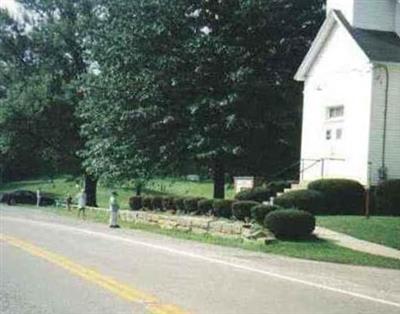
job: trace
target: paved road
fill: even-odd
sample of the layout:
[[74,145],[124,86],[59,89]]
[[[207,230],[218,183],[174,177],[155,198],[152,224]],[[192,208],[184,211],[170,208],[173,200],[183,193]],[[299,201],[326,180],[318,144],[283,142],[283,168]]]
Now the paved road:
[[69,313],[73,314],[90,313],[143,313],[166,314],[196,313],[213,314],[262,314],[271,313],[288,314],[339,313],[388,314],[400,312],[400,271],[314,262],[256,253],[175,239],[138,231],[122,230],[111,230],[103,225],[69,219],[33,210],[0,206],[1,262],[0,313],[12,314]]

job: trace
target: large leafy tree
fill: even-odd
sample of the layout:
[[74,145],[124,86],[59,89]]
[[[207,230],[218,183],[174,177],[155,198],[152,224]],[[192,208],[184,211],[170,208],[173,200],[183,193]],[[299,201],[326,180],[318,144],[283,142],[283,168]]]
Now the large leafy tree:
[[191,95],[184,95],[180,90],[190,91],[192,82],[182,80],[179,76],[182,71],[190,70],[185,63],[189,58],[184,56],[184,46],[192,35],[192,30],[186,16],[187,8],[187,1],[119,1],[104,1],[98,9],[99,26],[88,44],[92,57],[96,61],[97,69],[88,74],[83,82],[85,97],[80,107],[80,116],[84,121],[82,133],[87,140],[82,154],[85,158],[87,167],[104,178],[112,180],[142,180],[161,173],[170,173],[180,167],[189,155],[185,150],[188,137],[182,130],[187,130],[189,123],[186,107]]
[[141,172],[152,173],[168,165],[175,168],[189,157],[207,163],[213,170],[215,184],[214,197],[224,197],[224,176],[226,172],[268,173],[288,163],[296,152],[299,108],[300,94],[297,87],[289,82],[323,17],[322,0],[211,1],[170,0],[166,1],[117,1],[103,1],[100,25],[91,44],[94,59],[98,62],[100,72],[87,78],[87,98],[81,109],[85,122],[83,130],[89,140],[83,154],[99,173],[126,176],[138,176]]
[[[3,153],[9,157],[12,169],[19,164],[25,165],[22,175],[30,175],[24,169],[30,166],[39,167],[46,172],[67,171],[75,173],[82,171],[81,162],[76,153],[81,148],[83,143],[79,134],[80,122],[75,116],[75,111],[81,97],[78,82],[79,77],[86,72],[90,64],[87,59],[83,44],[90,32],[93,8],[93,1],[87,0],[64,1],[60,0],[19,0],[30,20],[15,21],[2,10],[0,50],[4,72],[6,91],[0,101],[2,109],[1,118]],[[89,205],[96,205],[95,192],[96,182],[90,175],[86,175],[86,187]],[[25,163],[35,155],[36,164]]]
[[197,7],[199,28],[207,30],[205,36],[196,36],[193,54],[197,65],[195,73],[196,85],[204,87],[193,105],[194,135],[193,148],[213,163],[215,184],[214,196],[223,196],[224,178],[225,171],[267,175],[273,171],[287,165],[297,153],[294,143],[298,142],[298,136],[293,137],[293,131],[297,130],[298,106],[288,94],[299,96],[298,91],[293,91],[292,76],[323,17],[321,1],[275,1],[208,1],[200,2]]

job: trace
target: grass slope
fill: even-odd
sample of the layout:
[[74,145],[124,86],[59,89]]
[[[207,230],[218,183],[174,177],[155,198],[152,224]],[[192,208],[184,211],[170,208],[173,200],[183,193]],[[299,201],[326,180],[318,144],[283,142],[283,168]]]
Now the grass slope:
[[360,216],[319,216],[317,219],[317,224],[324,227],[353,236],[357,238],[376,243],[388,246],[393,248],[400,249],[400,217],[385,217],[375,216],[368,219]]
[[[163,178],[153,180],[149,182],[143,192],[143,194],[152,195],[190,196],[199,197],[212,198],[213,194],[213,185],[211,181],[195,182],[177,178]],[[56,178],[52,181],[47,179],[41,179],[20,181],[12,182],[0,185],[0,192],[9,191],[17,189],[25,189],[35,191],[40,187],[42,192],[50,194],[56,198],[65,199],[69,193],[75,197],[80,190],[81,182],[77,181],[73,178],[68,176],[61,176]],[[98,205],[101,207],[108,207],[108,201],[111,191],[117,191],[121,204],[122,209],[129,209],[128,201],[130,196],[134,195],[133,188],[120,186],[109,187],[99,184],[97,194]],[[233,198],[235,192],[227,184],[226,189],[226,198]]]
[[[234,247],[258,252],[267,253],[312,260],[356,265],[380,267],[396,269],[400,269],[400,260],[377,256],[352,250],[338,246],[328,241],[317,239],[311,239],[307,241],[281,241],[277,240],[267,245],[263,243],[234,238],[228,238],[206,234],[206,235],[197,234],[183,231],[162,229],[157,226],[127,222],[121,222],[120,224],[123,228],[136,229],[148,232],[156,233],[177,238],[230,247]],[[108,223],[109,216],[108,213],[89,210],[87,214],[87,219],[101,223]],[[51,212],[60,215],[76,218],[76,211],[69,212],[63,208],[43,208],[42,210]]]

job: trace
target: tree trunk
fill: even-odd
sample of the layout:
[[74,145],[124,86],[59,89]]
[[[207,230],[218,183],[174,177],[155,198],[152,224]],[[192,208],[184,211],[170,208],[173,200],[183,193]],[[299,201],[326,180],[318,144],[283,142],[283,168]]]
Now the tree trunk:
[[135,186],[136,195],[139,196],[141,195],[142,188],[143,184],[141,183],[137,183]]
[[214,186],[214,198],[223,199],[224,199],[225,195],[225,173],[223,161],[219,158],[217,158],[214,162],[213,176]]
[[86,174],[85,177],[85,191],[87,199],[87,205],[93,207],[98,207],[97,204],[96,198],[97,188],[97,179],[90,175]]

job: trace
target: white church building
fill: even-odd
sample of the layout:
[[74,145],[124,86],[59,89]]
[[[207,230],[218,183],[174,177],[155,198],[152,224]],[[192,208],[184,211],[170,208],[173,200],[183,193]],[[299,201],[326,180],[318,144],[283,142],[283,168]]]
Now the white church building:
[[375,184],[382,179],[400,178],[400,0],[327,0],[327,17],[309,51],[295,76],[296,80],[304,82],[304,97],[300,181],[307,182],[322,178],[342,178],[355,179],[365,185]]

